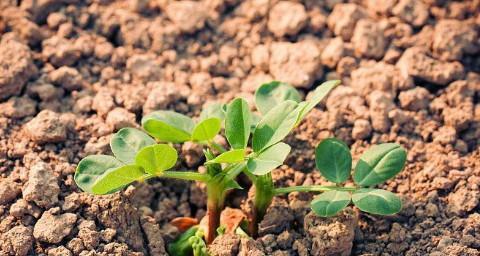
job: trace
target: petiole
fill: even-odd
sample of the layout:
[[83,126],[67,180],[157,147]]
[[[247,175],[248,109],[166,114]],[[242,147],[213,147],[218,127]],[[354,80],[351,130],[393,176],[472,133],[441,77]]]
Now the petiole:
[[331,190],[340,191],[350,191],[352,192],[357,190],[359,188],[353,187],[347,187],[329,186],[315,185],[311,185],[309,186],[296,186],[280,188],[276,188],[275,191],[275,195],[280,195],[289,193],[294,192],[314,192],[333,191]]

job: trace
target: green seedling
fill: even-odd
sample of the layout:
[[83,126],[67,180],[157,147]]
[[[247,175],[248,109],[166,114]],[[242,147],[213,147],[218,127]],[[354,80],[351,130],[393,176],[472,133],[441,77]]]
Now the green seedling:
[[[203,239],[209,244],[213,241],[220,226],[220,214],[224,208],[225,198],[228,192],[233,189],[242,189],[236,181],[238,175],[243,173],[252,181],[255,191],[253,212],[249,213],[248,235],[256,237],[258,224],[263,218],[274,196],[292,192],[324,192],[311,201],[311,209],[320,216],[326,217],[335,215],[352,202],[360,210],[375,214],[394,214],[400,210],[401,202],[395,195],[387,191],[371,188],[398,174],[405,164],[406,151],[397,144],[389,143],[375,146],[365,152],[356,164],[353,174],[354,186],[344,186],[351,174],[352,160],[348,147],[342,142],[333,138],[323,140],[316,149],[316,164],[322,175],[336,185],[326,186],[315,185],[275,188],[271,175],[271,171],[282,165],[290,152],[291,147],[282,141],[303,119],[340,81],[335,80],[326,82],[316,88],[306,101],[301,101],[301,96],[294,88],[285,83],[273,82],[261,85],[255,93],[255,104],[262,117],[251,112],[250,107],[244,99],[237,98],[226,104],[214,104],[205,108],[196,122],[188,116],[170,111],[157,111],[143,117],[142,126],[146,133],[135,128],[123,128],[113,135],[110,145],[114,156],[102,155],[86,156],[78,165],[75,175],[75,181],[82,190],[95,194],[109,194],[120,190],[135,181],[142,181],[156,177],[180,179],[205,183],[207,192],[207,224],[205,230],[195,226],[169,246],[180,255],[204,255],[206,249]],[[176,166],[178,156],[173,144],[188,141],[198,143],[204,147],[206,173],[186,170],[170,170]],[[213,139],[221,133],[222,127],[229,146],[227,150]],[[242,228],[236,231],[246,235]]]

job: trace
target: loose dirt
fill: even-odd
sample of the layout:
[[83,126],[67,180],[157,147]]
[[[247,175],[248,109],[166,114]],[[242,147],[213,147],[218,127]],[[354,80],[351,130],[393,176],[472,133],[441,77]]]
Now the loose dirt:
[[[308,209],[312,194],[296,193],[276,198],[260,225],[258,239],[252,241],[236,235],[219,236],[210,248],[214,255],[480,255],[480,1],[396,0],[315,1],[237,0],[172,1],[168,0],[38,0],[2,0],[0,8],[0,255],[166,255],[165,246],[180,233],[170,222],[177,217],[201,218],[205,213],[205,187],[199,184],[160,179],[130,187],[123,192],[106,196],[92,196],[81,192],[72,179],[77,162],[88,154],[109,153],[109,137],[121,127],[137,127],[141,116],[157,109],[169,109],[197,117],[203,105],[214,101],[226,102],[235,97],[244,97],[253,103],[253,91],[262,83],[275,79],[291,83],[305,96],[323,80],[337,78],[343,81],[321,105],[314,109],[286,141],[294,148],[285,165],[272,172],[276,183],[280,186],[322,184],[326,182],[314,168],[314,147],[324,138],[334,136],[348,142],[355,160],[370,145],[383,142],[398,142],[408,150],[407,166],[399,176],[381,187],[400,194],[404,204],[402,211],[394,216],[382,217],[361,213],[351,207],[332,219],[315,217]],[[199,168],[202,152],[198,146],[189,143],[177,148],[185,154],[178,168]],[[244,191],[229,194],[227,206],[238,209],[249,209],[248,194]]]

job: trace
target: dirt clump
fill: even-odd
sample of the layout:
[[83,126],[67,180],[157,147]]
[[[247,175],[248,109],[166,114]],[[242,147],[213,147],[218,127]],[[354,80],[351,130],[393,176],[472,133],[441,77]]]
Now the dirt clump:
[[278,234],[285,230],[290,228],[294,219],[294,216],[292,211],[286,203],[286,202],[280,200],[276,200],[276,202],[274,201],[267,211],[265,218],[259,223],[258,232],[260,236],[267,234]]
[[413,26],[417,27],[421,26],[425,24],[427,20],[429,15],[428,6],[423,3],[424,2],[419,2],[411,0],[400,0],[393,8],[391,11],[400,18],[406,22],[407,22]]
[[226,234],[221,236],[220,236],[214,240],[210,249],[210,253],[213,255],[220,256],[229,256],[238,255],[240,241],[240,237],[236,235],[232,234]]
[[347,41],[350,40],[353,34],[357,21],[363,18],[367,17],[365,9],[358,5],[351,3],[344,3],[335,5],[332,11],[328,17],[328,26],[333,33],[338,36],[342,37],[342,39]]
[[441,20],[435,26],[434,31],[434,35],[432,46],[433,54],[442,60],[448,61],[461,60],[463,53],[473,53],[477,51],[478,45],[474,44],[478,37],[477,32],[471,24],[457,20]]
[[317,216],[312,212],[305,216],[304,227],[308,239],[311,239],[312,243],[312,255],[350,255],[351,249],[353,245],[353,239],[357,222],[357,217],[355,211],[348,209],[342,212],[338,217],[332,218],[322,218]]
[[204,5],[200,3],[193,1],[179,1],[169,3],[166,8],[166,13],[169,19],[173,21],[176,26],[183,32],[191,33],[203,28],[205,21],[207,17],[207,11]]
[[1,76],[0,83],[0,99],[4,100],[9,98],[11,96],[20,94],[27,81],[37,75],[38,69],[33,62],[32,54],[27,46],[14,40],[1,39],[0,44],[0,54],[2,57],[0,60],[0,72]]
[[49,74],[49,79],[52,84],[65,88],[65,89],[70,91],[82,88],[83,82],[81,75],[76,69],[70,67],[64,66],[61,67],[53,71]]
[[[479,6],[476,1],[391,0],[333,1],[248,0],[205,1],[148,1],[8,0],[0,3],[0,255],[167,255],[166,246],[179,235],[179,230],[169,223],[176,217],[202,218],[206,212],[204,184],[158,179],[136,184],[112,195],[94,196],[83,192],[75,185],[74,174],[78,162],[88,154],[112,154],[109,144],[112,133],[124,127],[139,127],[142,116],[157,110],[173,110],[197,119],[202,108],[214,102],[224,103],[241,96],[253,105],[255,91],[260,84],[274,80],[290,83],[298,89],[302,98],[309,99],[319,84],[327,79],[339,79],[343,82],[328,95],[285,140],[293,149],[284,166],[272,171],[276,186],[329,185],[316,169],[314,149],[324,138],[335,137],[346,141],[355,163],[366,149],[377,143],[398,142],[408,151],[406,167],[396,178],[377,187],[402,195],[403,207],[399,214],[383,217],[348,209],[333,218],[325,219],[313,216],[309,204],[315,193],[293,193],[275,198],[259,228],[260,236],[253,239],[231,234],[218,237],[208,250],[221,255],[477,255],[480,248],[480,188],[480,115]],[[200,163],[204,156],[201,147],[193,142],[176,147],[183,155],[175,169],[204,170]],[[229,194],[227,206],[248,213],[252,198],[245,195],[251,184],[240,180],[245,190]]]
[[42,162],[38,162],[30,168],[29,173],[28,181],[23,189],[23,197],[26,201],[33,202],[40,207],[49,208],[55,205],[58,201],[58,197],[60,190],[57,179],[50,168],[46,163]]
[[375,22],[371,20],[365,19],[360,19],[357,23],[351,40],[356,54],[361,57],[380,59],[379,58],[383,57],[385,50],[387,44],[384,36],[384,32],[380,26]]
[[5,116],[11,118],[22,118],[36,114],[36,102],[27,97],[11,97],[9,100],[4,103],[0,103],[0,115]]
[[269,17],[268,28],[275,36],[280,37],[288,35],[296,35],[306,24],[308,17],[305,8],[302,4],[294,2],[286,1],[280,1],[271,8],[269,13]]
[[464,75],[464,70],[462,65],[457,62],[447,62],[433,59],[432,57],[428,56],[425,50],[421,48],[409,48],[402,55],[397,64],[398,67],[404,75],[409,75],[430,82],[441,85],[445,85],[451,81],[461,79]]
[[216,238],[212,244],[209,249],[209,253],[215,256],[248,256],[250,255],[255,256],[262,256],[267,255],[263,252],[263,248],[260,242],[250,239],[234,234],[229,234],[227,233]]
[[33,236],[38,240],[44,242],[56,244],[62,241],[62,239],[70,234],[77,220],[77,216],[75,214],[69,213],[60,214],[60,208],[53,208],[41,214],[42,215],[35,225],[33,232]]
[[67,124],[60,114],[54,112],[49,110],[44,110],[39,113],[32,120],[25,124],[25,128],[27,133],[33,141],[40,143],[56,142],[60,142],[65,141],[67,137],[67,133],[68,129]]
[[8,203],[12,201],[17,198],[17,196],[22,192],[20,184],[8,179],[0,179],[0,205],[3,205]]
[[32,248],[34,242],[34,238],[32,234],[32,229],[24,226],[20,225],[12,228],[0,236],[0,247],[6,255],[11,255],[24,256],[28,255]]
[[295,87],[304,88],[309,88],[314,80],[322,75],[320,56],[320,52],[315,42],[308,40],[296,43],[277,42],[271,45],[270,54],[269,70],[275,79],[281,81],[289,83]]

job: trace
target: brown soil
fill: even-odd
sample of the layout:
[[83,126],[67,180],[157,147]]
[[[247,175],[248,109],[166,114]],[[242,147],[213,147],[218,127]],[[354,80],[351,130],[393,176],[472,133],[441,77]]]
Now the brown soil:
[[[196,117],[204,104],[213,101],[225,102],[239,95],[252,102],[252,93],[260,83],[276,79],[291,83],[306,94],[325,79],[340,78],[344,85],[337,87],[321,106],[317,107],[287,140],[294,150],[285,165],[273,172],[277,185],[321,184],[325,182],[314,169],[313,149],[321,139],[332,136],[345,140],[351,147],[355,159],[371,144],[396,141],[408,149],[408,163],[400,176],[380,187],[402,194],[404,209],[396,216],[382,217],[359,213],[352,207],[331,220],[311,215],[308,204],[313,195],[298,192],[275,199],[259,229],[261,237],[254,241],[232,235],[219,237],[211,248],[212,253],[221,255],[480,255],[480,1],[394,0],[315,1],[237,0],[212,1],[128,0],[121,1],[103,0],[1,0],[0,9],[0,255],[166,255],[164,246],[179,234],[169,221],[180,216],[201,218],[206,212],[203,185],[161,179],[129,187],[126,191],[108,196],[92,196],[81,192],[72,180],[76,165],[86,154],[109,153],[109,136],[121,127],[137,126],[141,116],[156,109],[171,109]],[[186,155],[179,166],[198,168],[202,149],[189,143],[178,149]],[[248,209],[247,192],[230,194],[228,207]]]

